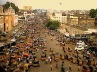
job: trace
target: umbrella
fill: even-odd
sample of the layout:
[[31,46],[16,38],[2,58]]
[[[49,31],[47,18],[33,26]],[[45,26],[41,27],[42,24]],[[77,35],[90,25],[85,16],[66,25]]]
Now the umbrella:
[[24,56],[28,57],[30,55],[27,53],[25,53]]
[[21,58],[20,54],[18,57],[17,55],[17,58]]

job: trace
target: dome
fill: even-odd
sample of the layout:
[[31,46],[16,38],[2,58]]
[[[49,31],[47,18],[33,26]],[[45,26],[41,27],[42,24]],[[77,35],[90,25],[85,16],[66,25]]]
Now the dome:
[[11,6],[10,4],[10,6],[5,12],[15,13],[15,11]]

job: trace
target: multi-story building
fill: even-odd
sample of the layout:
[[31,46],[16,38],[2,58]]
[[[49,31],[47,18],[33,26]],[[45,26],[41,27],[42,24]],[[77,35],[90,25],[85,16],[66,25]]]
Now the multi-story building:
[[89,18],[91,17],[84,15],[86,16],[80,16],[79,19],[79,25],[83,25],[89,27],[95,26],[94,21],[95,23],[95,18]]
[[50,19],[52,20],[56,20],[64,24],[65,23],[67,23],[67,16],[62,16],[62,13],[53,13],[49,15]]
[[78,17],[76,16],[68,16],[67,19],[67,24],[76,25],[78,24]]

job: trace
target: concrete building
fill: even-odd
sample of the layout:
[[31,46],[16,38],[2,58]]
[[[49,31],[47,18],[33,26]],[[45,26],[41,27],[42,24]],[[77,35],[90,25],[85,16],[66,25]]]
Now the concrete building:
[[62,24],[67,23],[67,16],[62,16],[62,13],[53,13],[49,15],[50,19],[52,20],[56,20],[62,23]]
[[26,21],[27,21],[32,18],[34,18],[35,14],[31,12],[24,12],[24,16]]
[[67,24],[76,25],[78,24],[78,17],[76,16],[68,16],[67,19]]
[[79,25],[83,25],[88,27],[92,27],[95,26],[94,21],[95,23],[95,18],[84,17],[80,17],[79,20]]
[[15,11],[11,6],[6,10],[5,10],[3,14],[3,10],[2,12],[3,8],[4,7],[0,6],[0,22],[1,20],[0,25],[2,25],[2,29],[1,27],[2,31],[9,31],[13,28],[12,27],[16,25],[17,22],[18,24],[18,19],[16,15],[15,17]]

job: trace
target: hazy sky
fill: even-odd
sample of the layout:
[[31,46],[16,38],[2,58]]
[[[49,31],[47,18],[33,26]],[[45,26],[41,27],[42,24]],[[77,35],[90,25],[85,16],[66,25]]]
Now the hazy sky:
[[[0,4],[3,4],[7,1],[15,3],[20,9],[24,7],[22,6],[32,6],[32,9],[39,8],[50,9],[54,9],[61,10],[59,9],[68,10],[73,10],[74,8],[74,10],[78,9],[83,10],[90,10],[91,8],[95,8],[96,10],[97,6],[97,0],[0,0]],[[58,3],[63,3],[61,5]]]

